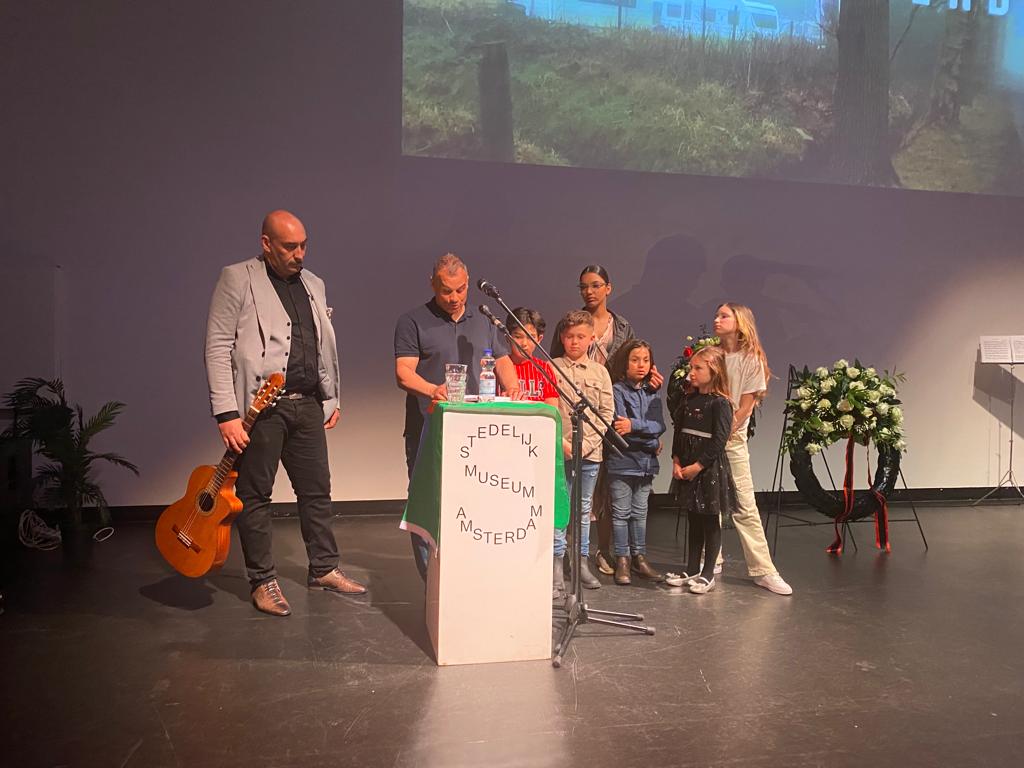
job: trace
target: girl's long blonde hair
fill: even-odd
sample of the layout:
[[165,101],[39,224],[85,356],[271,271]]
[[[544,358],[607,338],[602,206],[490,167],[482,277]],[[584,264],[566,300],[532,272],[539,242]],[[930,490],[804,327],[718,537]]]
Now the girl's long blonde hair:
[[[771,377],[771,372],[766,355],[760,341],[754,315],[751,309],[744,305],[732,302],[725,302],[718,307],[727,306],[735,316],[737,327],[738,349],[746,354],[753,355],[760,363],[764,372],[766,388]],[[757,395],[758,403],[763,400],[767,392]]]
[[709,393],[719,395],[731,401],[729,384],[724,351],[718,346],[706,346],[694,353],[690,360],[691,365],[694,360],[701,359],[707,364],[711,374],[711,379],[709,387]]

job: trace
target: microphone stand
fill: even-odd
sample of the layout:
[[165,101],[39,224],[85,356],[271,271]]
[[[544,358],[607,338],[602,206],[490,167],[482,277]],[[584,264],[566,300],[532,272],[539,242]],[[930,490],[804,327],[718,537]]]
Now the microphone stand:
[[604,427],[603,440],[617,455],[621,455],[620,448],[626,448],[626,442],[609,424],[581,390],[568,376],[505,303],[496,289],[485,292],[494,299],[543,354],[575,394],[575,400],[566,394],[542,367],[511,336],[507,327],[482,305],[481,310],[509,340],[554,387],[561,400],[571,407],[570,416],[572,427],[572,453],[571,526],[572,532],[570,580],[571,590],[565,604],[567,623],[554,647],[553,666],[559,668],[578,627],[590,623],[614,626],[648,635],[655,635],[655,627],[625,622],[644,622],[644,616],[639,614],[591,609],[583,599],[582,582],[580,578],[582,533],[582,429],[581,422],[589,423],[592,428],[597,429],[587,410],[593,414]]

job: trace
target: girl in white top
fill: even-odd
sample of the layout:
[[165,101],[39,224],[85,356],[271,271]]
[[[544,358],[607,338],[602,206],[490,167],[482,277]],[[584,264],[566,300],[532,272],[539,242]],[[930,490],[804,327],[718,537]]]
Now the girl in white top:
[[776,594],[789,595],[793,590],[780,576],[772,561],[760,516],[755,500],[747,443],[747,430],[753,408],[764,399],[770,374],[767,359],[758,337],[754,316],[751,310],[744,305],[728,302],[718,307],[714,321],[714,332],[719,337],[721,348],[725,354],[727,373],[734,410],[732,433],[725,450],[737,489],[737,507],[733,514],[733,519],[743,550],[749,574],[756,584]]

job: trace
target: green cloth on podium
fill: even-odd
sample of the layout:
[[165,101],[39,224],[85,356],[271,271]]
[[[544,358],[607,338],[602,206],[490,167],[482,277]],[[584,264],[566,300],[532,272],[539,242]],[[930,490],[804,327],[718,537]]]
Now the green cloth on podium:
[[554,513],[554,528],[564,528],[569,522],[569,500],[562,448],[562,423],[558,409],[544,403],[524,402],[452,403],[443,401],[436,404],[427,419],[421,438],[417,459],[409,489],[409,496],[400,528],[417,533],[438,546],[441,491],[443,416],[445,412],[522,416],[543,416],[551,419],[555,422]]

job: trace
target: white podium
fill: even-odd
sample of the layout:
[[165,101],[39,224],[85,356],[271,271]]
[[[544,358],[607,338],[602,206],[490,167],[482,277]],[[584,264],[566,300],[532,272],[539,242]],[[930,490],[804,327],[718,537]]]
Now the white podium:
[[550,659],[552,644],[551,570],[553,532],[557,508],[560,525],[564,525],[568,507],[562,463],[560,419],[555,408],[537,403],[492,403],[484,404],[442,404],[432,414],[422,438],[403,527],[417,532],[431,542],[426,601],[426,620],[438,665]]

